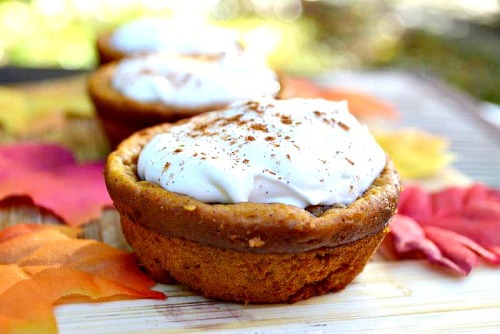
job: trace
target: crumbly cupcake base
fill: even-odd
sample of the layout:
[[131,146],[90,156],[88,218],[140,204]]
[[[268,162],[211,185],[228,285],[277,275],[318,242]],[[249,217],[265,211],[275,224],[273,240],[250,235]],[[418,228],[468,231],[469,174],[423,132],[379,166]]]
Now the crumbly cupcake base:
[[325,247],[296,254],[286,254],[273,253],[261,254],[224,249],[204,245],[184,239],[164,237],[130,221],[126,216],[121,216],[121,222],[125,235],[146,269],[155,280],[165,283],[180,282],[209,298],[247,303],[278,303],[283,302],[292,303],[315,296],[343,289],[360,273],[388,231],[387,227],[375,234],[347,244],[334,247]]

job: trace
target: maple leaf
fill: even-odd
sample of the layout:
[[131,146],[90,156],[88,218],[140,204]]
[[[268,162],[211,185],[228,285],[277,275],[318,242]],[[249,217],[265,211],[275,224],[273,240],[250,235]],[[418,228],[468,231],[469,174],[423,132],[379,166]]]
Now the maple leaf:
[[52,212],[70,225],[77,225],[85,223],[94,218],[98,217],[103,207],[113,205],[106,189],[103,177],[103,162],[93,162],[82,164],[77,164],[71,152],[61,146],[55,145],[31,143],[20,143],[0,146],[0,202],[16,198],[20,199],[27,196],[37,205]]
[[390,156],[402,178],[419,178],[433,175],[442,168],[448,165],[453,159],[453,155],[447,151],[448,145],[448,141],[444,138],[430,134],[420,129],[415,129],[409,128],[389,131],[380,129],[374,130],[372,128],[372,133],[379,144]]
[[283,89],[280,95],[285,99],[297,97],[308,98],[322,98],[328,100],[337,101],[344,100],[348,101],[349,111],[354,115],[358,117],[378,117],[390,119],[399,119],[399,114],[393,106],[388,103],[377,98],[369,94],[351,89],[341,88],[323,87],[308,79],[304,78],[286,76],[282,78],[283,85]]
[[416,185],[408,186],[402,191],[398,208],[398,213],[391,221],[390,226],[391,232],[382,249],[386,253],[391,253],[398,258],[417,258],[426,257],[429,261],[449,268],[462,275],[466,275],[480,263],[479,259],[482,258],[494,265],[500,265],[500,191],[481,184],[474,184],[468,187],[449,187],[438,192],[430,193]]
[[76,239],[78,228],[61,225],[19,224],[0,231],[0,333],[17,332],[57,333],[57,327],[52,306],[57,302],[64,301],[64,297],[85,297],[91,300],[104,301],[112,297],[165,299],[165,294],[150,289],[155,283],[137,268],[136,260],[133,254],[118,250],[97,241]]

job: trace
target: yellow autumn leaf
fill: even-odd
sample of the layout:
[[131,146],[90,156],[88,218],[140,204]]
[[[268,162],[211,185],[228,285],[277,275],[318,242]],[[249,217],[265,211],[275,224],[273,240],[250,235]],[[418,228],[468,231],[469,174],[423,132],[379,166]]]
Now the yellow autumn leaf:
[[21,92],[14,88],[0,87],[0,125],[2,129],[10,132],[14,129],[18,129],[25,125],[30,117],[30,114],[27,100]]
[[436,136],[419,129],[409,128],[408,129],[392,130],[372,130],[372,133],[379,144],[388,153],[395,164],[402,178],[407,179],[431,176],[449,164],[453,159],[453,155],[447,151],[449,144],[446,138]]
[[89,116],[93,115],[93,109],[85,90],[85,76],[78,76],[76,77],[46,81],[42,83],[24,84],[0,87],[0,123],[3,128],[10,133],[17,133],[24,130],[40,120],[56,112],[63,112],[81,116]]

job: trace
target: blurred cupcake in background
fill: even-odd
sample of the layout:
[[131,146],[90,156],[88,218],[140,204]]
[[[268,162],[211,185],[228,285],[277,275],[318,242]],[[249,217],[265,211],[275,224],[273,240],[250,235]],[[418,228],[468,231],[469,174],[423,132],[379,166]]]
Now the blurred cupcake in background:
[[155,52],[159,51],[183,55],[219,56],[224,54],[239,53],[244,51],[237,31],[215,26],[205,22],[196,22],[177,19],[159,18],[148,17],[135,20],[125,24],[113,31],[99,36],[96,44],[100,62],[102,64],[121,59],[133,55]]
[[197,55],[175,55],[169,52],[159,52],[124,59],[101,66],[89,76],[88,91],[95,107],[96,113],[112,146],[115,146],[133,133],[146,127],[165,122],[172,122],[208,111],[220,109],[237,100],[267,96],[278,97],[281,90],[279,76],[262,60],[240,53],[229,53],[217,56]]

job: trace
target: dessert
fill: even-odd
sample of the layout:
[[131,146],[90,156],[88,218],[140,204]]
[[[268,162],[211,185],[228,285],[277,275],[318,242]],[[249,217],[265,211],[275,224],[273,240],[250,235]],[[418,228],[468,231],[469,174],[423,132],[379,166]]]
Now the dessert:
[[123,139],[135,132],[146,127],[165,122],[172,122],[204,112],[222,108],[234,101],[267,95],[276,96],[280,90],[280,83],[275,72],[264,63],[245,55],[227,55],[218,57],[178,56],[165,53],[159,53],[124,59],[117,63],[106,64],[98,68],[90,77],[88,83],[88,90],[95,107],[96,113],[111,144],[115,146]]
[[211,25],[190,22],[187,24],[183,21],[173,19],[151,18],[142,18],[125,24],[112,32],[100,36],[97,41],[97,49],[101,64],[122,59],[134,55],[160,51],[183,55],[219,56],[229,53],[238,53],[243,50],[236,32]]
[[140,131],[121,143],[108,158],[105,170],[106,185],[120,215],[124,234],[145,267],[155,279],[163,282],[178,281],[210,298],[241,302],[262,303],[293,302],[344,288],[363,268],[387,232],[387,225],[396,208],[399,194],[399,178],[391,162],[366,129],[348,112],[346,103],[303,99],[279,100],[262,98],[233,104],[225,110],[211,112],[172,124],[162,124]]

